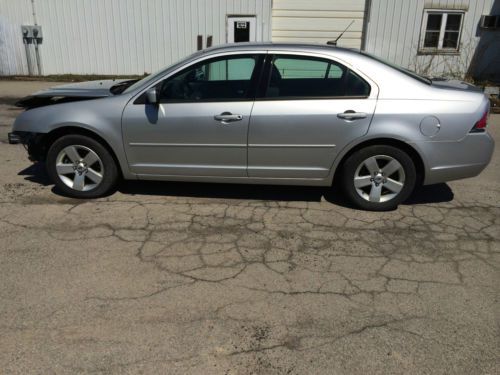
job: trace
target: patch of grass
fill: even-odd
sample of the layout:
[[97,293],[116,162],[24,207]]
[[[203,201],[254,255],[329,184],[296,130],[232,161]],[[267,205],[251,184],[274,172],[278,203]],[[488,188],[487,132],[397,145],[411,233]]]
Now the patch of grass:
[[58,75],[36,76],[25,76],[21,75],[15,76],[0,76],[0,80],[28,81],[36,81],[59,82],[79,82],[97,80],[120,79],[140,79],[148,75],[146,72],[144,75],[86,75],[66,74]]

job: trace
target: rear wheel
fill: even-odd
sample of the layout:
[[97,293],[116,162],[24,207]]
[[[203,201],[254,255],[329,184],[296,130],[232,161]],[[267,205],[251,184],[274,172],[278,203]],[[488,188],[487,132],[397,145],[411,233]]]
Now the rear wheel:
[[416,168],[409,155],[400,149],[392,146],[374,145],[358,150],[348,157],[343,166],[342,173],[342,184],[347,197],[358,207],[366,210],[381,211],[396,209],[398,205],[409,197],[416,185]]
[[57,187],[65,194],[77,198],[94,198],[102,196],[110,192],[116,184],[118,177],[118,171],[117,166],[110,152],[99,142],[89,137],[80,135],[66,135],[56,140],[49,149],[47,156],[47,170],[50,177]]

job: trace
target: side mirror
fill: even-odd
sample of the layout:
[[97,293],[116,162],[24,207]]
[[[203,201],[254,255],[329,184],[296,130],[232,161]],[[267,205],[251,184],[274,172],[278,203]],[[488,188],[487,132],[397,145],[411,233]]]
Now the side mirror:
[[146,101],[148,104],[152,104],[156,105],[159,104],[159,103],[156,86],[152,88],[148,89],[146,92]]

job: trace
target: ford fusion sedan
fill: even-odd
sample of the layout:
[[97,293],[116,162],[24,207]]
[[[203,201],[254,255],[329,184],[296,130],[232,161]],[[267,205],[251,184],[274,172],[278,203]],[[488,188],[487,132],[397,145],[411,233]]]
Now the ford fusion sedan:
[[31,160],[44,161],[51,179],[64,194],[79,198],[93,198],[108,194],[120,179],[330,186],[338,183],[355,206],[368,210],[389,210],[406,200],[417,186],[476,176],[488,165],[494,148],[493,140],[486,130],[489,107],[488,99],[472,85],[456,81],[433,81],[360,52],[324,45],[274,44],[243,43],[216,47],[199,52],[157,73],[137,81],[100,81],[66,85],[39,92],[21,100],[18,105],[26,108],[14,122],[10,142],[26,144]]

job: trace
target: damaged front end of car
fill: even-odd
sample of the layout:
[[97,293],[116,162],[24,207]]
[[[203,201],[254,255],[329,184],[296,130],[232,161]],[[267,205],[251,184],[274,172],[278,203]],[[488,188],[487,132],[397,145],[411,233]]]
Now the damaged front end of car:
[[74,83],[58,86],[37,92],[21,99],[14,104],[27,110],[46,106],[71,102],[97,99],[114,95],[119,95],[128,87],[137,81],[137,79],[130,80],[124,79],[119,80],[105,80]]
[[41,161],[44,159],[44,155],[46,154],[44,138],[46,135],[42,133],[37,133],[21,131],[17,131],[8,134],[8,140],[9,144],[21,144],[27,149],[28,155],[29,160],[34,161]]
[[[136,79],[130,80],[121,79],[123,80],[111,80],[91,81],[62,85],[40,91],[25,97],[16,102],[15,106],[22,108],[30,113],[33,109],[67,103],[83,101],[97,100],[107,97],[121,94],[125,89],[137,81]],[[23,144],[28,151],[29,159],[33,161],[43,161],[47,151],[47,140],[48,134],[19,130],[14,127],[14,131],[8,134],[8,140],[9,144]],[[18,122],[22,123],[23,116],[19,116]],[[38,122],[33,118],[31,118],[31,123]]]

